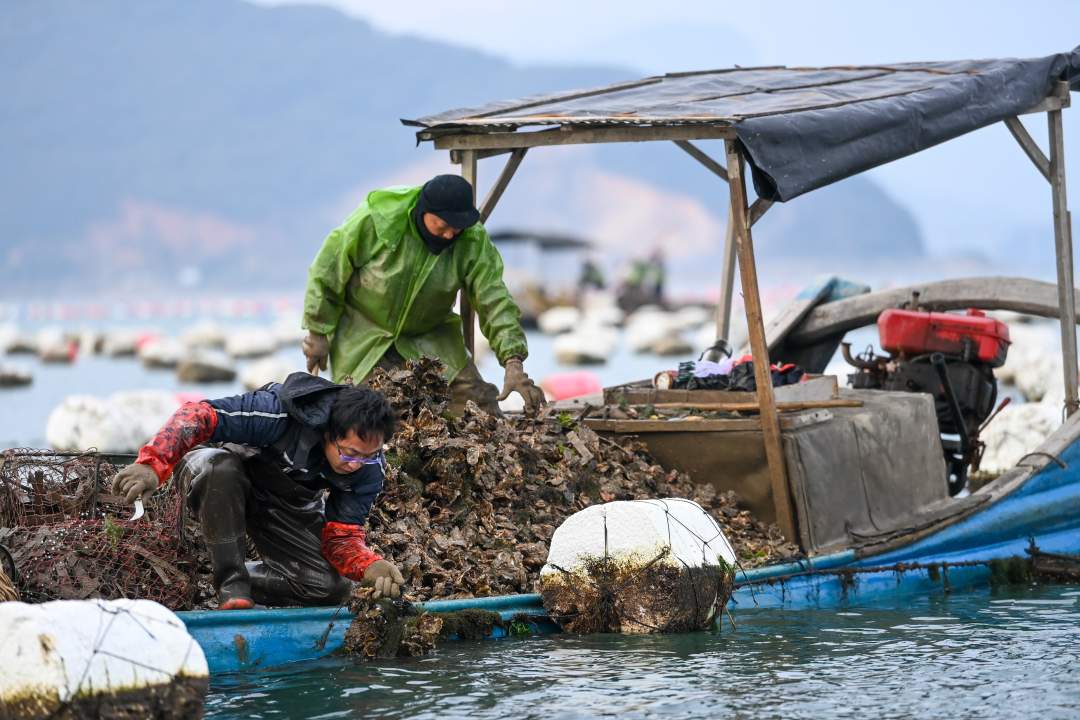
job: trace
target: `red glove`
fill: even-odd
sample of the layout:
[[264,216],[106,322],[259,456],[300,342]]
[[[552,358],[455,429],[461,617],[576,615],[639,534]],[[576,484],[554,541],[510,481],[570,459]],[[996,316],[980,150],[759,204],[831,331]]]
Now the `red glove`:
[[323,528],[321,536],[321,550],[324,557],[341,575],[352,580],[361,581],[367,568],[383,558],[366,545],[364,528],[359,525],[336,522],[327,522]]
[[206,402],[184,404],[174,413],[159,432],[140,450],[135,463],[151,466],[158,478],[160,484],[164,484],[181,458],[191,449],[209,440],[213,435],[218,423],[217,412]]

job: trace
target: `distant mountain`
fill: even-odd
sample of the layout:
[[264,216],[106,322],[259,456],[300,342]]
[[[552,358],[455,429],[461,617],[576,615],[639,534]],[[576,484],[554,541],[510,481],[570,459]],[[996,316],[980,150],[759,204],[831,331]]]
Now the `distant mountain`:
[[[417,182],[436,172],[448,171],[445,154],[415,147],[414,136],[397,120],[494,99],[627,80],[633,73],[606,67],[521,67],[473,50],[378,32],[365,22],[316,6],[261,7],[236,0],[12,0],[0,5],[0,134],[5,156],[0,166],[0,256],[3,260],[0,291],[4,296],[167,291],[187,284],[219,289],[297,287],[324,234],[373,186],[395,180]],[[542,188],[543,205],[515,184],[493,222],[624,234],[594,239],[614,253],[645,252],[664,232],[667,208],[697,208],[696,232],[714,247],[723,213],[722,187],[681,152],[666,144],[662,147],[602,148],[560,155],[556,163],[525,161],[522,188]],[[857,254],[922,255],[922,240],[913,217],[868,180],[857,179],[774,210],[761,223],[759,246],[769,255],[810,257],[818,245]],[[622,229],[615,220],[629,208],[652,207],[649,215],[638,212],[637,231]],[[578,184],[564,181],[570,161],[580,166]],[[612,200],[589,177],[626,193]]]

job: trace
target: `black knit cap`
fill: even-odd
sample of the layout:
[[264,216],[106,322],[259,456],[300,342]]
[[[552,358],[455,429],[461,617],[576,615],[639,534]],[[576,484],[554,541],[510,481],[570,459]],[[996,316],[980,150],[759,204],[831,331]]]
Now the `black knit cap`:
[[480,215],[474,204],[472,185],[460,175],[444,174],[435,177],[423,185],[417,207],[422,212],[431,212],[456,230],[463,230],[479,222]]

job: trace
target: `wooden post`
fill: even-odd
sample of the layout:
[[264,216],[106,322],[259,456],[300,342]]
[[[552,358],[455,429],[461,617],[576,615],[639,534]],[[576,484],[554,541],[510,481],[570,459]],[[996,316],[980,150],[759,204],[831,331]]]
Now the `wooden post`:
[[[463,288],[460,295],[459,310],[461,318],[464,343],[471,359],[474,355],[475,343],[474,335],[475,325],[474,312],[467,294]],[[461,164],[461,174],[471,184],[473,191],[473,198],[474,206],[477,193],[477,159],[475,150],[461,150],[460,154]]]
[[716,340],[729,340],[736,258],[735,245],[735,236],[734,213],[731,202],[734,193],[729,189],[729,209],[722,258],[722,283],[716,313]]
[[[729,202],[729,212],[722,258],[722,283],[720,297],[717,308],[716,323],[716,339],[729,341],[736,256],[735,251],[734,229],[733,220],[734,215]],[[751,206],[747,214],[749,226],[753,226],[768,210],[774,203],[759,198]]]
[[[1078,377],[1073,253],[1071,238],[1071,219],[1067,206],[1063,138],[1062,111],[1058,109],[1047,112],[1050,144],[1049,171],[1053,200],[1053,218],[1056,254],[1058,297],[1060,309],[1061,339],[1065,388],[1065,410],[1068,417],[1078,410]],[[1058,83],[1065,86],[1064,90],[1067,98],[1068,88],[1067,83]]]
[[1003,120],[1007,127],[1022,149],[1046,180],[1050,181],[1049,161],[1018,118],[1014,116]]
[[734,140],[726,140],[726,147],[729,182],[731,218],[728,223],[735,229],[735,243],[756,382],[756,397],[760,412],[762,431],[777,522],[781,531],[789,541],[799,543],[792,500],[787,478],[779,420],[772,384],[769,355],[766,341],[748,211],[743,157]]
[[[735,266],[735,250],[734,229],[730,201],[731,195],[729,191],[729,210],[722,259],[721,289],[716,311],[716,329],[715,340],[728,342],[729,338]],[[727,183],[729,179],[727,169],[691,142],[684,140],[675,140],[674,143],[709,170]]]
[[511,151],[511,155],[488,195],[478,209],[480,213],[480,222],[485,223],[504,193],[526,154],[528,148],[522,148]]
[[749,224],[751,227],[758,222],[773,205],[773,201],[764,199],[759,197],[749,209]]
[[675,140],[674,143],[709,170],[726,182],[728,181],[728,176],[725,168],[707,154],[692,143],[685,140]]

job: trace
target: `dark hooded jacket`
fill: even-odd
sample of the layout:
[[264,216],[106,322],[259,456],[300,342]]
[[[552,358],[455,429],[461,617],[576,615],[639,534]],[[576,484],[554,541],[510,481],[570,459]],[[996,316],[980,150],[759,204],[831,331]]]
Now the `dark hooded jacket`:
[[345,387],[306,373],[298,372],[290,375],[284,383],[272,383],[252,393],[209,401],[220,419],[210,442],[221,442],[245,459],[253,480],[275,493],[297,501],[317,498],[324,489],[329,491],[326,501],[326,521],[363,525],[374,501],[383,486],[384,473],[380,465],[364,465],[346,476],[334,472],[327,461],[322,448],[336,394]]
[[184,405],[142,450],[137,461],[150,465],[164,482],[182,456],[194,447],[206,442],[219,444],[242,458],[253,481],[272,493],[299,505],[321,501],[322,490],[327,490],[325,515],[327,522],[363,526],[373,503],[383,485],[383,468],[378,465],[364,465],[351,474],[343,475],[333,472],[323,452],[323,442],[336,394],[345,387],[306,373],[298,372],[290,375],[284,383],[272,383],[249,393]]

